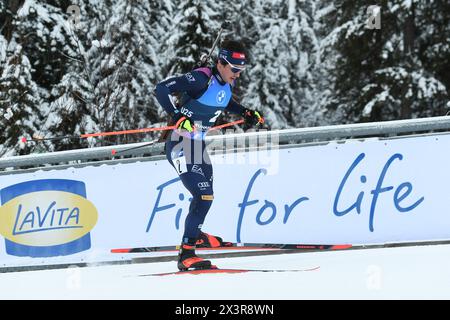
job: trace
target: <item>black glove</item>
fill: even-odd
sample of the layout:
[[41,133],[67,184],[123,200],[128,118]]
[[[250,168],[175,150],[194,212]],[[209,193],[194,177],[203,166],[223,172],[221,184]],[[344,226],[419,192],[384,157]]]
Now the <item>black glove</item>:
[[244,118],[245,125],[246,124],[250,126],[254,126],[258,124],[263,124],[264,122],[264,118],[261,112],[256,110],[251,110],[246,108],[243,113],[242,115]]

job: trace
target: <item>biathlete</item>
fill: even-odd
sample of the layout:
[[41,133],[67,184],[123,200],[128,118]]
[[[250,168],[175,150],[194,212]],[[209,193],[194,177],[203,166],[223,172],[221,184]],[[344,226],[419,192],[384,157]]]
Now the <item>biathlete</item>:
[[[214,199],[213,186],[213,169],[206,148],[204,138],[208,130],[213,127],[217,119],[224,110],[243,116],[245,123],[250,126],[264,123],[264,119],[260,111],[247,109],[232,98],[232,88],[246,66],[246,56],[244,48],[240,42],[229,40],[225,40],[220,47],[217,62],[213,67],[198,68],[181,76],[169,78],[157,84],[156,89],[156,96],[159,103],[171,117],[177,129],[171,132],[165,146],[167,159],[177,172],[183,184],[192,195],[192,199],[186,220],[178,258],[178,270],[199,269],[207,269],[212,267],[211,262],[198,257],[195,252],[196,246],[203,246],[214,247],[226,245],[220,237],[214,236],[201,231],[202,225]],[[174,95],[179,95],[179,102],[176,106],[171,100]]]

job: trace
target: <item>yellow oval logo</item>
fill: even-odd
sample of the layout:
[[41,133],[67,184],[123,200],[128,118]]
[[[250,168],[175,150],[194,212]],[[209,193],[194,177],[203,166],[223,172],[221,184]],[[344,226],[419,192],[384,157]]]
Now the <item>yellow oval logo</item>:
[[90,201],[76,194],[62,191],[40,191],[25,194],[14,198],[0,207],[0,234],[10,241],[20,244],[32,246],[51,246],[64,244],[79,239],[91,231],[96,224],[98,217],[97,209]]

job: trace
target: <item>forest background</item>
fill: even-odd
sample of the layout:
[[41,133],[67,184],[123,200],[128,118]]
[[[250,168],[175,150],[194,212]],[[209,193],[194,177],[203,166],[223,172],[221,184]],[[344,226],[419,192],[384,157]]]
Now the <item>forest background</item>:
[[[449,107],[450,73],[450,2],[443,0],[350,1],[346,0],[252,0],[236,2],[193,0],[140,1],[136,0],[1,0],[0,9],[0,156],[8,156],[143,141],[155,138],[151,135],[125,135],[96,139],[68,139],[22,144],[19,139],[33,136],[50,137],[161,126],[166,124],[167,116],[153,96],[154,85],[168,76],[189,72],[203,53],[208,53],[224,20],[231,22],[222,37],[241,41],[245,44],[249,61],[235,88],[235,98],[247,108],[261,110],[265,116],[267,130],[426,117],[446,115]],[[237,119],[227,114],[218,119],[218,124]]]

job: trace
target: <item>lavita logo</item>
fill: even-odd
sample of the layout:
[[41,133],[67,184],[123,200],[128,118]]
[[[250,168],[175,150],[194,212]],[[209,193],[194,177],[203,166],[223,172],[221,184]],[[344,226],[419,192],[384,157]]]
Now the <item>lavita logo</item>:
[[2,206],[0,208],[0,234],[4,236],[7,254],[18,256],[45,257],[72,254],[91,249],[90,232],[96,224],[98,217],[96,208],[86,197],[86,187],[82,181],[55,179],[29,181],[13,185],[0,190]]

